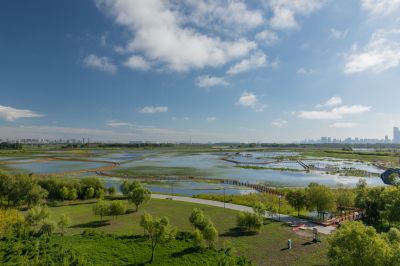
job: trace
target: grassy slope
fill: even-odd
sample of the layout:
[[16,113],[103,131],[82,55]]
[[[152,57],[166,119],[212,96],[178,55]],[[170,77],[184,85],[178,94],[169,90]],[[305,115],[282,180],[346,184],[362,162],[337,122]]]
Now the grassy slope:
[[[113,233],[120,235],[128,235],[141,234],[143,229],[139,225],[140,216],[146,211],[157,216],[167,216],[170,220],[171,224],[176,227],[181,231],[191,231],[192,227],[188,221],[188,218],[193,208],[202,208],[215,224],[221,236],[218,245],[219,247],[223,246],[224,241],[229,241],[239,254],[248,256],[259,265],[312,265],[316,264],[321,265],[327,264],[326,253],[327,246],[326,241],[318,244],[308,244],[312,237],[301,237],[293,233],[290,228],[280,223],[268,221],[261,234],[255,235],[238,235],[230,230],[236,227],[236,212],[232,210],[224,210],[220,208],[203,205],[165,200],[157,200],[153,199],[148,203],[141,206],[138,213],[133,212],[119,217],[115,220],[109,217],[105,226],[97,227],[96,229],[104,232]],[[63,212],[72,218],[73,223],[67,231],[68,235],[81,233],[84,229],[99,226],[95,223],[100,219],[92,215],[92,208],[93,204],[89,202],[83,202],[82,204],[58,207],[51,208],[52,214],[52,218],[56,220]],[[293,240],[294,246],[293,250],[285,250],[288,238]]]

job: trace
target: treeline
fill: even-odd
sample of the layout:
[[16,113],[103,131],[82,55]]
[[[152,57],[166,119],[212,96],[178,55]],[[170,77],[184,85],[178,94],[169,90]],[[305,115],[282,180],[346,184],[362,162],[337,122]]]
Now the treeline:
[[22,144],[20,143],[16,143],[18,142],[14,143],[2,142],[0,144],[0,150],[15,150],[22,149]]
[[22,174],[18,174],[12,175],[4,171],[0,171],[0,206],[13,207],[19,207],[23,205],[32,206],[48,201],[84,199],[102,198],[107,191],[108,194],[112,194],[116,191],[112,189],[105,189],[99,179],[94,177],[86,177],[79,180],[66,179],[54,177],[44,178],[38,178],[32,175]]

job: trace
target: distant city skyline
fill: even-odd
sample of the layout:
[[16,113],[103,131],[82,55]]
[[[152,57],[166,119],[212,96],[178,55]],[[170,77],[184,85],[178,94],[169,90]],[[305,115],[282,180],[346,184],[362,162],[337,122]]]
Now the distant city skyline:
[[319,0],[229,1],[225,0],[209,1],[140,0],[32,1],[4,0],[0,5],[0,139],[76,139],[89,138],[94,141],[127,142],[131,141],[182,142],[204,143],[211,142],[273,142],[288,143],[306,139],[318,139],[323,136],[339,139],[351,138],[378,139],[391,134],[393,125],[400,125],[400,110],[398,106],[400,77],[400,5],[384,0],[329,1]]

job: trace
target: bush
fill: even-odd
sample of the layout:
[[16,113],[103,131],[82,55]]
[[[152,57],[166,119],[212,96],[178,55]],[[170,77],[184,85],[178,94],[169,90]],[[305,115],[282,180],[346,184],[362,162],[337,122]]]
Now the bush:
[[255,213],[244,212],[240,212],[237,219],[237,225],[246,229],[247,231],[260,232],[263,225],[263,217]]

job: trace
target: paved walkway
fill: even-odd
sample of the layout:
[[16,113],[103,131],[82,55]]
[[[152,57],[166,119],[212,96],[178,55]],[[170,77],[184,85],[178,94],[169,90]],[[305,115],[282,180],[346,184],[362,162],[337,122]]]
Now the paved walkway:
[[[308,220],[303,219],[283,214],[280,214],[280,221],[287,223],[296,224],[304,224],[306,229],[312,230],[315,226],[321,234],[328,234],[337,229],[333,226],[322,226],[314,223]],[[224,203],[219,201],[208,200],[188,197],[178,196],[172,196],[172,200],[188,202],[195,203],[224,208]],[[225,203],[225,208],[240,211],[251,212],[253,211],[251,207],[229,203]],[[171,195],[152,194],[152,198],[161,199],[171,199]],[[271,219],[275,220],[279,220],[279,215],[277,214],[273,216],[269,215],[265,215],[265,217]]]

